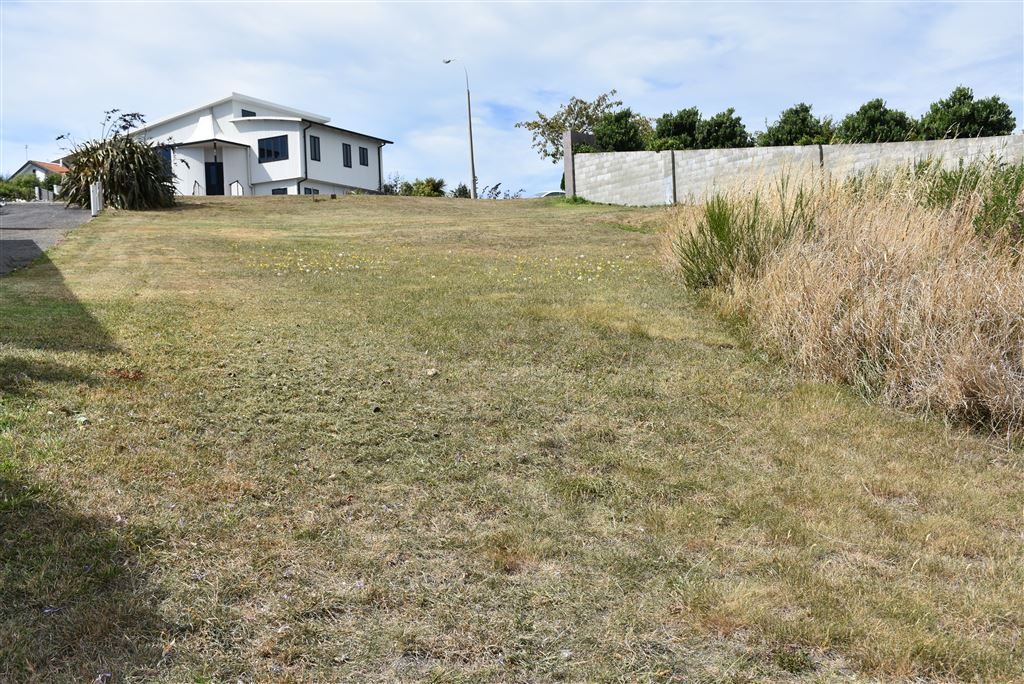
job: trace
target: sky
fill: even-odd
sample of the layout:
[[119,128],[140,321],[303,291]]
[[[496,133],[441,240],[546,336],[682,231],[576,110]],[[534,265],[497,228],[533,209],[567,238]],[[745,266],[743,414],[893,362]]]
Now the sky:
[[500,182],[503,188],[534,193],[558,188],[562,167],[539,157],[527,131],[513,126],[540,111],[550,115],[572,96],[590,99],[615,88],[627,107],[651,117],[695,105],[707,116],[733,106],[750,131],[761,130],[794,102],[810,102],[816,114],[840,118],[874,97],[917,117],[959,84],[972,87],[977,97],[1001,96],[1024,126],[1024,2],[781,2],[621,3],[515,2],[496,3],[166,2],[3,2],[0,10],[0,173],[11,174],[28,158],[49,161],[62,155],[56,136],[68,132],[79,141],[100,135],[104,110],[142,111],[150,121],[238,92],[331,117],[332,124],[395,141],[384,152],[385,175],[443,177],[451,188],[469,178],[464,66],[470,78],[477,174],[481,188]]

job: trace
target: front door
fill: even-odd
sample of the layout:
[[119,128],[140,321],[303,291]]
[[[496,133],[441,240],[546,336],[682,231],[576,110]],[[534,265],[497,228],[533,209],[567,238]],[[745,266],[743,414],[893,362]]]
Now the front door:
[[224,195],[224,171],[222,162],[208,162],[205,164],[206,184],[206,195]]

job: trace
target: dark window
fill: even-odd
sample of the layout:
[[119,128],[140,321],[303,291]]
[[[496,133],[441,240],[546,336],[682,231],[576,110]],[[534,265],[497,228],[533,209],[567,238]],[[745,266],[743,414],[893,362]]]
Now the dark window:
[[282,135],[274,137],[261,139],[258,140],[258,161],[261,163],[288,159],[288,135]]
[[320,142],[320,138],[317,136],[310,136],[310,159],[316,161],[321,161]]
[[308,188],[304,188],[304,194],[309,195],[319,195],[320,193],[319,189],[306,187]]
[[244,117],[254,117],[256,116],[255,112],[250,110],[245,109],[241,109],[241,116]]
[[288,194],[287,189],[288,188],[274,188],[270,191],[272,195],[286,195]]
[[369,166],[369,159],[368,148],[364,147],[359,147],[359,153],[360,165],[365,166]]
[[158,155],[161,159],[162,166],[164,174],[168,177],[173,176],[172,165],[172,152],[170,147],[164,146],[158,146],[156,149]]
[[352,166],[352,146],[347,143],[343,143],[343,166],[351,168]]

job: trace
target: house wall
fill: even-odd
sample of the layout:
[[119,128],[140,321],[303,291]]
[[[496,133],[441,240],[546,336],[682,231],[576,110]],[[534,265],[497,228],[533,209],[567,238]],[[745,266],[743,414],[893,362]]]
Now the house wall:
[[39,167],[38,167],[33,164],[26,168],[14,174],[12,178],[31,174],[35,176],[37,180],[41,182],[45,179],[47,172]]
[[177,148],[173,151],[172,168],[175,175],[175,184],[178,194],[185,195],[190,195],[194,194],[195,183],[198,182],[200,189],[199,194],[205,194],[205,151],[201,148]]
[[319,190],[321,195],[327,195],[334,194],[343,195],[352,192],[352,188],[343,185],[330,183],[314,180],[308,180],[302,183],[303,193],[306,187]]
[[272,190],[276,188],[285,188],[290,196],[297,194],[297,180],[282,180],[280,181],[273,181],[254,185],[253,190],[253,194],[258,196],[267,195],[273,195]]
[[[226,122],[226,127],[230,127],[233,132],[225,136],[235,141],[246,144],[249,148],[253,184],[299,178],[302,176],[302,146],[301,131],[305,124],[295,121],[246,120],[242,119],[232,123]],[[288,159],[261,163],[258,159],[258,140],[275,136],[286,135],[288,139]]]
[[962,160],[967,163],[995,156],[1005,162],[1018,163],[1024,161],[1024,135],[952,140],[852,145],[824,145],[660,152],[622,152],[575,154],[572,161],[576,195],[596,202],[631,205],[659,205],[677,202],[695,202],[713,192],[753,186],[788,173],[794,179],[823,172],[839,181],[870,168],[884,169],[927,159],[936,159],[946,168],[954,167]]
[[[307,132],[307,136],[314,135],[320,137],[321,161],[308,160],[308,171],[310,179],[340,186],[355,187],[375,191],[379,189],[378,143],[370,139],[337,131],[323,126],[314,125]],[[348,168],[343,166],[343,142],[352,145],[352,167]],[[359,147],[368,148],[369,165],[364,167],[359,164]]]

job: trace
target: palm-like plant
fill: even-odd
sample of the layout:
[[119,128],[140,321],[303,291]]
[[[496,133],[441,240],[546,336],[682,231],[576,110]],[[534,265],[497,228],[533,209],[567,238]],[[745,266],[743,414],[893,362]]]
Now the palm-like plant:
[[174,204],[174,177],[166,168],[164,162],[152,144],[135,138],[128,131],[145,122],[140,113],[120,113],[117,109],[106,112],[102,137],[73,146],[70,156],[73,160],[70,171],[64,176],[61,195],[69,204],[84,206],[89,204],[91,184],[97,181],[102,183],[106,203],[116,208],[138,210],[170,207]]

